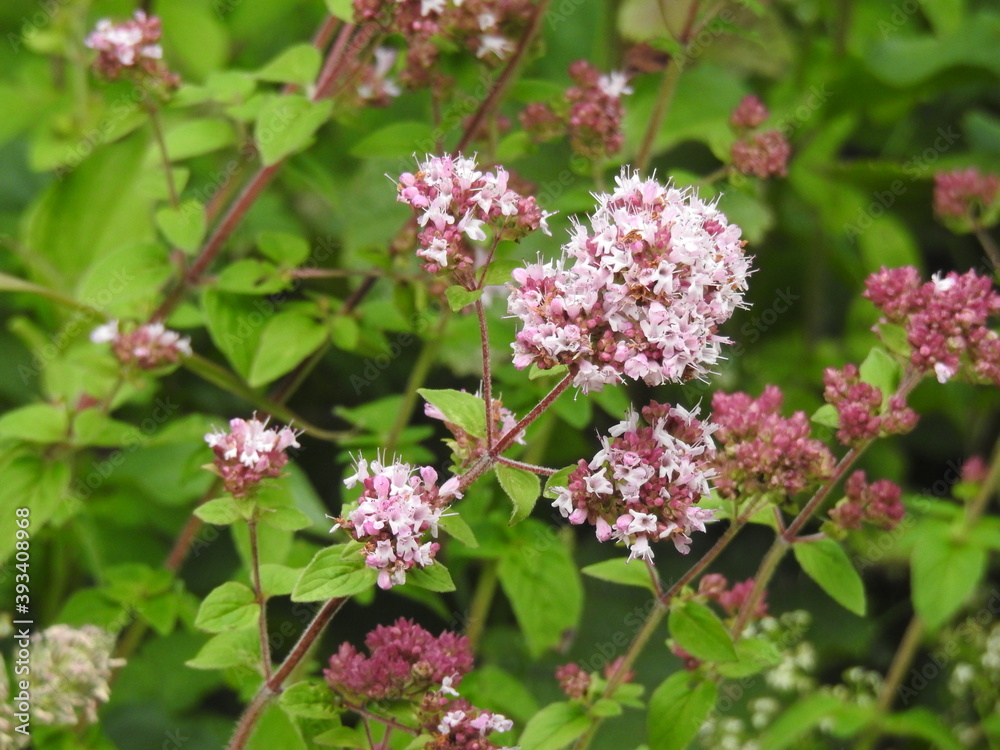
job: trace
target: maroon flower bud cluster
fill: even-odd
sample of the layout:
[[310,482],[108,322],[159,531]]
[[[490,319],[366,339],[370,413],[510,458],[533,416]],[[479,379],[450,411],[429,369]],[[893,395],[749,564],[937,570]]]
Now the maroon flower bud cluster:
[[731,158],[733,167],[739,172],[765,179],[773,175],[787,176],[787,166],[791,153],[791,148],[785,136],[779,130],[769,130],[757,133],[751,132],[760,126],[769,116],[768,110],[757,97],[750,95],[743,98],[730,117],[730,126],[741,136],[731,147]]
[[564,694],[569,698],[574,699],[583,698],[587,693],[591,684],[591,676],[575,663],[568,663],[555,669],[555,676]]
[[975,455],[969,458],[962,464],[960,477],[962,482],[981,483],[985,481],[988,475],[989,467],[981,456]]
[[369,655],[360,654],[353,645],[344,642],[330,659],[324,677],[332,690],[356,702],[402,699],[419,701],[427,692],[440,690],[451,691],[473,667],[473,656],[467,638],[447,631],[436,637],[410,620],[401,618],[390,626],[378,626],[366,635],[365,642]]
[[[464,467],[484,453],[487,447],[487,442],[485,438],[471,435],[459,425],[448,421],[444,414],[439,408],[428,402],[424,407],[424,412],[427,417],[443,421],[445,426],[452,434],[454,439],[445,441],[452,451],[452,459],[456,467]],[[493,399],[493,414],[495,419],[494,434],[499,439],[516,426],[517,420],[511,411],[502,405],[500,399]],[[514,438],[514,442],[520,445],[526,445],[523,430]],[[481,392],[477,392],[476,396],[481,398]]]
[[759,98],[754,95],[747,95],[740,102],[730,115],[730,125],[735,130],[744,130],[755,129],[764,123],[769,116],[769,111]]
[[237,497],[244,497],[264,479],[278,477],[289,459],[285,452],[290,447],[300,447],[296,437],[301,434],[287,427],[276,430],[267,428],[267,420],[260,422],[255,415],[249,422],[238,418],[230,420],[230,433],[216,431],[205,435],[205,440],[215,453],[214,465],[215,471],[223,480],[226,491]]
[[622,541],[630,548],[630,560],[640,557],[650,562],[653,558],[652,542],[670,538],[681,554],[688,554],[692,531],[705,531],[705,523],[714,519],[714,511],[696,506],[709,492],[710,467],[713,450],[711,436],[714,426],[698,420],[695,412],[652,402],[641,413],[648,426],[639,426],[637,412],[628,412],[626,420],[609,430],[611,438],[601,437],[602,448],[589,464],[583,459],[568,477],[566,486],[555,488],[557,496],[552,505],[573,524],[592,523],[599,541]]
[[835,461],[828,448],[820,441],[810,437],[810,423],[807,415],[800,411],[787,418],[780,415],[783,394],[776,386],[767,386],[757,400],[742,392],[730,394],[716,392],[713,397],[711,420],[719,426],[714,436],[719,448],[713,464],[716,470],[715,487],[723,497],[737,499],[766,494],[780,502],[824,481],[832,475]]
[[420,247],[417,251],[423,268],[431,273],[469,269],[474,265],[474,251],[466,240],[486,241],[485,225],[506,239],[518,239],[539,228],[549,235],[546,219],[549,215],[538,207],[533,197],[525,197],[507,187],[509,174],[500,166],[495,173],[478,171],[475,159],[460,156],[427,157],[415,174],[403,173],[399,179],[397,200],[412,206],[422,230],[418,236]]
[[407,52],[404,69],[399,79],[409,88],[425,87],[436,79],[440,80],[439,63],[442,38],[464,46],[486,63],[493,64],[507,59],[514,50],[534,11],[533,0],[394,0],[354,0],[355,17],[358,23],[377,22],[385,33],[402,35]]
[[124,74],[131,74],[156,79],[165,86],[175,86],[179,80],[177,76],[170,72],[162,60],[163,54],[159,41],[162,34],[160,18],[153,16],[149,17],[141,10],[136,10],[133,19],[115,25],[108,19],[101,19],[85,41],[86,46],[97,51],[98,55],[93,67],[97,73],[110,80],[116,80]]
[[1000,189],[1000,177],[993,175],[983,175],[975,167],[969,169],[938,173],[934,177],[934,208],[936,215],[949,225],[959,231],[970,231],[978,226],[989,226],[995,222],[1000,211],[1000,205],[997,200]]
[[918,415],[906,405],[904,398],[894,395],[886,399],[880,388],[861,381],[859,369],[854,364],[848,364],[841,370],[829,368],[824,371],[824,399],[836,408],[839,422],[837,438],[843,445],[854,446],[873,438],[894,434],[903,434],[912,430],[918,420]]
[[[721,574],[706,574],[699,583],[698,593],[711,601],[718,603],[728,615],[732,616],[738,613],[749,596],[755,584],[755,580],[751,578],[739,583],[734,583],[730,588],[726,578]],[[767,615],[766,590],[758,602],[753,617],[758,619]]]
[[989,319],[1000,313],[1000,297],[993,288],[992,280],[971,270],[962,275],[951,271],[945,276],[935,275],[930,282],[921,283],[918,271],[910,266],[893,269],[884,268],[868,277],[864,294],[883,314],[879,324],[889,323],[904,326],[910,350],[910,364],[920,373],[933,373],[942,384],[960,373],[971,381],[992,383],[1000,387],[1000,336],[987,326]]
[[93,330],[90,336],[91,341],[95,343],[110,343],[117,359],[124,365],[133,366],[146,370],[155,369],[177,363],[182,356],[191,356],[190,339],[164,327],[162,323],[151,323],[142,325],[127,331],[122,331],[116,319]]
[[603,159],[620,151],[623,143],[622,122],[624,114],[622,97],[632,93],[626,74],[619,72],[602,74],[586,60],[579,60],[570,65],[569,74],[576,84],[565,91],[565,100],[556,104],[555,109],[544,103],[530,103],[521,114],[520,119],[525,130],[537,140],[548,140],[568,131],[571,145],[574,152],[593,160]]
[[855,471],[845,483],[845,497],[829,513],[831,519],[836,525],[845,530],[856,530],[861,528],[862,522],[868,522],[883,530],[892,530],[904,516],[905,509],[900,499],[901,493],[900,487],[888,480],[879,480],[871,484],[866,483],[865,471]]

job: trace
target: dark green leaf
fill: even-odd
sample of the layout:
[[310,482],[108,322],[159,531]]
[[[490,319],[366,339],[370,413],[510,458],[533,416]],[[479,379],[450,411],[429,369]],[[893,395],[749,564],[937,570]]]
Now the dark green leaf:
[[530,471],[498,463],[493,469],[501,486],[513,503],[513,508],[509,523],[515,524],[527,518],[531,513],[540,494],[541,489],[539,477]]
[[220,632],[245,628],[255,623],[259,617],[260,607],[252,590],[243,584],[230,581],[221,585],[208,594],[199,609],[195,622],[196,627],[211,632]]
[[520,746],[526,750],[558,750],[565,747],[582,735],[590,727],[590,720],[581,704],[574,702],[551,703],[539,711],[526,725],[519,741]]
[[352,555],[347,560],[340,558],[343,547],[338,545],[320,550],[309,563],[296,584],[292,594],[292,600],[298,602],[316,601],[355,595],[372,587],[377,579],[377,571],[365,565],[363,554]]
[[714,682],[700,681],[692,688],[692,675],[686,672],[679,672],[670,676],[655,690],[650,698],[648,717],[649,750],[683,750],[693,740],[704,721],[715,705],[717,688]]
[[288,267],[298,266],[308,258],[310,253],[310,248],[306,239],[298,235],[282,232],[265,231],[257,235],[257,246],[260,252],[276,264]]
[[716,662],[729,662],[737,660],[737,655],[728,632],[722,623],[706,605],[691,601],[672,605],[669,617],[669,631],[676,643],[689,653],[701,660]]
[[655,591],[650,573],[645,565],[630,565],[620,558],[615,558],[586,566],[582,569],[582,573],[591,577],[617,584],[640,587],[651,591]]
[[959,542],[952,539],[949,527],[945,524],[935,524],[941,533],[931,533],[929,528],[919,538],[912,555],[912,594],[914,606],[929,629],[933,630],[945,623],[955,614],[969,596],[978,586],[985,571],[987,556],[987,550],[968,541]]
[[327,337],[326,327],[307,316],[296,312],[283,312],[275,315],[264,327],[248,378],[248,384],[254,387],[266,384],[289,372],[322,345]]
[[326,122],[332,110],[333,101],[326,99],[313,103],[301,95],[287,95],[274,98],[265,104],[258,116],[255,131],[255,137],[264,165],[270,166],[279,162],[287,156],[305,149],[312,143],[315,132]]
[[800,542],[792,545],[797,560],[807,574],[836,601],[849,610],[860,616],[865,614],[866,608],[864,587],[859,574],[840,545],[831,539],[823,539],[818,541]]

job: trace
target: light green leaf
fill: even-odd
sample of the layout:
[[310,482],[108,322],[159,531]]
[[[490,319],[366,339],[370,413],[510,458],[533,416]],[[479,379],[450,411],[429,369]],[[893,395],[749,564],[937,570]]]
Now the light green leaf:
[[441,411],[447,421],[457,425],[474,437],[484,438],[486,434],[485,405],[483,399],[469,393],[455,390],[438,390],[422,388],[417,391],[423,398]]
[[49,461],[32,452],[7,449],[0,453],[0,517],[11,520],[5,521],[7,532],[0,535],[0,564],[15,550],[16,536],[10,530],[18,508],[27,508],[30,512],[30,534],[35,538],[48,522],[58,516],[69,516],[80,503],[71,497],[69,487],[71,473],[69,463],[59,460]]
[[275,263],[287,267],[294,267],[299,265],[309,257],[310,248],[306,239],[298,235],[284,232],[265,231],[258,234],[257,239],[257,247],[260,252]]
[[146,599],[137,601],[134,606],[137,614],[144,620],[162,637],[172,632],[176,623],[180,605],[180,600],[176,592],[169,592]]
[[649,570],[643,565],[627,565],[622,558],[615,558],[586,566],[582,569],[582,573],[591,577],[618,584],[643,588],[651,591],[655,591]]
[[967,541],[953,541],[948,524],[934,524],[939,533],[932,533],[930,528],[924,530],[914,548],[911,562],[912,570],[912,594],[914,607],[929,629],[933,630],[945,623],[954,615],[973,591],[978,587],[986,568],[987,550]]
[[560,469],[554,474],[547,478],[543,492],[543,496],[549,499],[557,499],[556,488],[567,487],[569,475],[576,470],[577,465],[573,464]]
[[532,363],[528,376],[531,381],[546,378],[563,377],[568,370],[567,365],[557,365],[548,369],[542,369]]
[[220,291],[239,294],[258,295],[269,295],[280,291],[288,287],[290,283],[277,269],[273,264],[254,258],[245,258],[232,263],[225,267],[216,279],[215,286]]
[[197,200],[186,201],[176,208],[169,205],[164,206],[157,210],[156,215],[157,226],[171,244],[189,253],[197,251],[203,241],[207,227],[205,211],[203,205]]
[[479,548],[479,544],[472,529],[466,521],[457,513],[449,513],[442,516],[439,522],[439,527],[452,537],[471,549]]
[[250,667],[260,662],[260,640],[258,627],[254,626],[238,630],[223,632],[214,636],[202,647],[196,656],[185,663],[188,667],[207,670],[224,669],[234,667]]
[[259,570],[262,593],[269,598],[275,596],[283,596],[291,594],[295,585],[302,573],[302,569],[295,568],[280,564],[261,564]]
[[524,267],[524,262],[519,260],[502,260],[494,259],[491,263],[484,280],[484,286],[503,285],[512,281],[512,273],[515,269]]
[[828,427],[832,429],[839,429],[839,415],[834,405],[830,404],[823,404],[811,415],[811,421],[817,424]]
[[226,496],[207,501],[194,510],[194,515],[207,523],[222,526],[229,525],[245,518],[240,509],[232,497]]
[[699,659],[714,662],[730,662],[738,659],[730,636],[724,625],[706,605],[691,601],[672,605],[669,615],[669,630],[674,641],[686,651]]
[[71,443],[75,446],[81,447],[86,446],[101,447],[138,446],[147,442],[147,437],[134,425],[113,419],[97,409],[87,409],[76,414],[73,423]]
[[651,695],[647,721],[649,745],[649,750],[684,750],[697,734],[702,724],[715,705],[717,690],[715,683],[708,681],[700,681],[692,688],[692,675],[686,672],[678,672],[666,679]]
[[417,153],[429,152],[434,150],[433,130],[430,124],[422,121],[402,121],[387,125],[367,135],[353,145],[349,150],[350,155],[361,158],[405,158]]
[[270,166],[276,164],[289,155],[304,150],[312,143],[314,134],[329,119],[333,103],[328,98],[314,103],[300,95],[287,95],[274,98],[265,104],[258,116],[255,131],[255,136],[264,166]]
[[356,319],[347,315],[335,315],[329,319],[328,323],[332,342],[336,347],[345,351],[355,351],[358,347],[361,337],[361,331]]
[[539,711],[527,724],[519,740],[519,745],[526,750],[558,750],[567,746],[582,735],[590,727],[590,720],[581,704],[574,702],[559,702],[550,704]]
[[[263,323],[274,310],[273,304],[248,296],[219,292],[208,288],[203,295],[203,309],[209,334],[214,344],[226,357],[238,374],[247,377],[260,338]],[[192,357],[189,364],[197,361]]]
[[744,638],[736,642],[735,647],[738,661],[734,662],[722,663],[717,666],[718,672],[725,677],[737,679],[755,674],[775,666],[781,662],[781,655],[774,643],[762,638]]
[[264,327],[248,378],[248,384],[254,387],[266,384],[289,372],[324,343],[327,337],[327,328],[308,316],[295,312],[283,312],[275,315]]
[[445,295],[449,303],[450,309],[454,312],[459,312],[481,298],[483,294],[483,289],[478,289],[470,291],[459,285],[454,285],[449,287],[445,291]]
[[293,83],[305,86],[314,82],[318,75],[322,62],[322,58],[318,49],[309,43],[300,43],[288,48],[257,71],[255,75],[260,80],[285,83]]
[[428,567],[415,567],[407,572],[406,583],[435,592],[450,592],[456,589],[455,585],[447,568],[438,562]]
[[354,17],[353,4],[352,0],[324,0],[327,8],[331,15],[340,20],[350,23],[354,21]]
[[898,362],[883,349],[876,347],[871,350],[866,358],[859,367],[859,373],[862,381],[880,389],[886,399],[895,392],[901,373],[901,368]]
[[525,519],[530,515],[541,492],[540,480],[536,474],[526,470],[498,463],[493,469],[501,486],[513,503],[513,508],[509,523],[513,525]]
[[795,556],[805,572],[836,601],[849,610],[860,616],[865,615],[866,607],[864,587],[860,576],[841,546],[830,538],[816,541],[800,542],[793,545]]
[[288,715],[316,719],[338,719],[340,714],[333,701],[330,687],[324,682],[317,680],[305,680],[285,688],[280,697],[279,703]]
[[356,748],[363,747],[367,744],[367,740],[362,729],[341,726],[326,731],[314,737],[313,741],[318,745],[331,747]]
[[303,512],[291,507],[279,507],[281,508],[263,509],[259,516],[260,523],[279,529],[294,531],[310,527],[314,522]]
[[[181,122],[167,130],[165,136],[166,148],[171,160],[176,162],[214,152],[235,143],[235,133],[232,125],[224,119],[200,119]],[[152,149],[146,159],[156,158],[157,162],[161,158],[158,149]]]
[[68,416],[65,408],[43,403],[37,403],[12,410],[0,417],[0,437],[18,439],[43,444],[58,443],[68,439]]
[[200,607],[195,620],[196,627],[209,632],[220,632],[240,629],[253,625],[259,617],[260,607],[252,590],[245,585],[237,582],[229,581],[221,585],[208,594]]
[[316,601],[355,595],[372,587],[376,583],[378,572],[365,565],[363,555],[353,554],[347,559],[342,559],[343,545],[336,545],[317,552],[300,577],[292,593],[292,600],[298,602]]

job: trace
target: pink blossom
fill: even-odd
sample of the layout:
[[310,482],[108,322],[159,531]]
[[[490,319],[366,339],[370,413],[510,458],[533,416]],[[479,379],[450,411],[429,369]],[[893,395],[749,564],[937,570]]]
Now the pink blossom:
[[[934,210],[939,217],[960,231],[968,231],[979,225],[993,223],[997,206],[994,205],[1000,192],[1000,177],[993,175],[983,175],[974,166],[967,169],[937,173],[934,177]],[[984,214],[992,214],[984,223]]]
[[288,459],[286,449],[300,447],[297,438],[300,433],[286,427],[279,429],[267,428],[268,419],[261,423],[255,415],[250,421],[235,418],[230,421],[230,432],[216,431],[205,435],[205,440],[215,453],[214,461],[216,473],[223,479],[226,490],[236,497],[244,497],[264,479],[279,476]]
[[135,366],[141,369],[149,370],[177,363],[182,356],[191,356],[192,352],[189,338],[167,329],[160,322],[144,324],[127,331],[122,331],[118,320],[112,320],[93,330],[90,336],[91,341],[95,343],[111,343],[114,354],[123,365]]
[[864,520],[884,530],[892,530],[903,517],[905,510],[901,500],[901,489],[889,480],[879,480],[869,485],[866,481],[865,471],[855,471],[845,484],[845,497],[829,513],[831,520],[845,530],[860,529]]
[[108,19],[99,20],[95,29],[85,40],[86,46],[98,51],[98,57],[94,64],[95,70],[107,78],[116,79],[126,72],[136,72],[161,79],[164,84],[173,85],[177,84],[177,77],[168,70],[162,61],[163,53],[159,42],[162,32],[160,19],[155,16],[147,17],[143,10],[136,10],[133,19],[115,25]]
[[652,402],[641,411],[647,426],[639,426],[639,414],[630,411],[625,421],[610,430],[610,437],[601,437],[602,448],[589,463],[583,460],[568,477],[566,486],[556,488],[557,497],[553,504],[572,524],[592,523],[600,541],[614,540],[624,542],[630,551],[630,559],[642,558],[651,562],[654,554],[650,543],[669,538],[681,553],[688,553],[692,531],[704,531],[706,522],[713,520],[713,512],[695,504],[709,493],[710,463],[714,448],[711,437],[714,425],[697,420],[695,412]]
[[880,436],[910,432],[915,426],[918,418],[915,412],[907,407],[904,400],[896,395],[886,399],[882,391],[877,387],[861,381],[858,368],[851,363],[840,370],[829,368],[824,371],[824,399],[836,408],[839,422],[837,438],[842,444],[852,446]]
[[568,663],[559,667],[555,671],[555,676],[564,694],[569,698],[583,698],[587,693],[591,684],[591,676],[586,672],[576,663]]
[[765,179],[772,176],[786,176],[788,161],[791,155],[791,148],[785,136],[775,129],[749,136],[735,142],[731,150],[732,164],[739,172]]
[[735,129],[753,129],[758,127],[766,121],[769,116],[769,111],[756,95],[746,95],[739,103],[730,116],[730,125]]

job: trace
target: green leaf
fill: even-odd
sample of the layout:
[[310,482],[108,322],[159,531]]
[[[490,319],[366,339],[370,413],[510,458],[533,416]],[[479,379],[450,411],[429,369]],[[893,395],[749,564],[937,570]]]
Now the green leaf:
[[730,635],[723,624],[707,606],[693,601],[672,605],[669,615],[669,626],[670,634],[678,645],[698,659],[714,662],[729,662],[738,660]]
[[651,591],[655,591],[649,571],[645,565],[627,565],[620,557],[585,566],[581,572],[586,575],[605,581],[618,584],[643,588]]
[[686,672],[678,672],[666,679],[651,695],[647,721],[650,750],[683,750],[695,737],[704,721],[715,706],[717,691],[715,683],[701,680],[695,687],[691,687],[692,676]]
[[328,324],[332,343],[338,348],[345,351],[355,351],[358,347],[361,337],[361,330],[356,319],[348,315],[335,315],[329,319]]
[[196,669],[212,670],[236,667],[252,667],[260,661],[260,641],[258,628],[254,626],[240,630],[224,632],[214,636],[201,648],[196,656],[184,663],[189,667]]
[[862,381],[880,389],[885,399],[891,396],[896,390],[901,373],[900,364],[884,350],[876,347],[871,350],[866,358],[859,367],[859,373]]
[[834,429],[839,429],[839,415],[834,405],[830,404],[823,404],[811,415],[811,421],[817,424]]
[[175,592],[169,592],[148,599],[137,601],[135,605],[136,612],[161,636],[167,635],[173,631],[178,615],[180,607],[180,599]]
[[841,546],[831,539],[823,539],[818,541],[800,542],[793,545],[795,556],[804,571],[825,591],[836,601],[852,612],[860,616],[864,616],[866,607],[864,587],[860,576]]
[[[177,162],[210,153],[227,147],[235,143],[235,134],[233,126],[225,119],[201,119],[181,122],[167,130],[165,135],[166,149],[172,161]],[[161,157],[157,149],[152,149],[146,160],[153,158],[158,161]]]
[[590,727],[590,720],[581,704],[574,702],[559,702],[550,704],[535,714],[527,724],[519,740],[519,745],[526,750],[558,750],[565,747],[582,735]]
[[221,585],[208,594],[200,607],[195,620],[196,627],[209,632],[220,632],[245,628],[256,623],[260,612],[260,607],[252,590],[246,585],[230,581]]
[[512,281],[512,273],[515,269],[524,267],[524,262],[519,260],[502,260],[494,259],[491,263],[484,280],[484,286],[503,285]]
[[568,478],[577,467],[576,463],[560,469],[554,474],[547,478],[543,492],[543,496],[549,499],[557,499],[556,488],[566,487],[568,483]]
[[[269,314],[273,313],[274,307],[272,303],[246,296],[219,292],[208,288],[203,295],[203,309],[209,334],[214,344],[225,356],[237,373],[245,377],[248,373],[256,352],[263,324]],[[190,358],[189,363],[196,362],[196,358]]]
[[528,373],[529,380],[536,380],[544,378],[557,377],[563,377],[569,369],[566,365],[559,365],[546,369],[542,369],[532,364]]
[[781,662],[781,654],[773,643],[763,638],[744,638],[736,642],[735,647],[738,661],[718,664],[717,670],[724,677],[736,679],[752,675],[775,666]]
[[295,508],[286,507],[263,509],[259,516],[260,522],[274,528],[291,531],[295,531],[313,526],[313,521],[304,513]]
[[932,528],[927,528],[919,538],[914,548],[911,562],[912,570],[912,594],[914,607],[929,629],[933,630],[945,623],[954,615],[973,591],[978,587],[986,568],[987,552],[984,548],[971,544],[967,541],[959,542],[950,538],[950,528],[945,524],[935,524],[933,528],[940,533],[931,533]]
[[274,98],[265,104],[258,116],[255,131],[255,136],[264,166],[270,166],[276,164],[289,155],[303,150],[312,144],[314,134],[329,118],[333,105],[332,100],[324,99],[318,102],[312,102],[300,95],[287,95]]
[[434,151],[434,135],[431,125],[422,121],[402,121],[387,125],[369,134],[351,146],[349,150],[350,155],[361,158],[405,158],[417,153]]
[[439,527],[452,537],[471,549],[479,548],[479,544],[472,529],[466,521],[458,513],[449,513],[440,517]]
[[312,742],[322,746],[352,748],[364,747],[368,743],[363,731],[361,728],[354,728],[341,726],[326,731],[314,737]]
[[265,231],[258,234],[257,239],[257,247],[260,252],[275,263],[288,267],[298,266],[308,258],[310,253],[310,248],[306,239],[298,235],[284,232]]
[[406,583],[431,591],[444,593],[454,591],[456,587],[447,568],[441,563],[436,562],[432,565],[427,567],[415,567],[407,572]]
[[482,297],[484,289],[478,289],[470,291],[459,285],[454,285],[449,287],[445,291],[445,295],[449,303],[450,309],[454,312],[459,312],[466,307],[474,303]]
[[278,272],[277,268],[271,263],[253,258],[247,258],[231,263],[225,267],[216,279],[215,286],[218,290],[237,294],[260,295],[269,295],[280,291],[288,287],[290,282]]
[[176,208],[170,205],[164,206],[157,210],[155,218],[158,228],[172,245],[190,253],[197,251],[203,241],[207,228],[206,214],[203,206],[198,200],[188,200]]
[[222,526],[229,525],[244,518],[239,507],[232,497],[226,496],[207,501],[194,510],[194,515],[207,523]]
[[[58,516],[68,516],[79,503],[68,493],[71,473],[69,464],[64,460],[49,461],[34,453],[8,450],[0,451],[0,517],[13,520],[18,508],[27,508],[30,512],[30,534],[35,538],[49,521]],[[5,525],[6,533],[0,534],[0,563],[6,560],[15,549],[16,538],[9,525]],[[13,524],[5,520],[4,524]]]
[[314,82],[318,76],[322,62],[322,58],[318,49],[309,43],[302,43],[291,46],[256,72],[255,77],[261,80],[284,83],[293,83],[305,86]]
[[907,711],[886,716],[882,718],[880,727],[882,735],[891,735],[920,738],[929,742],[936,748],[943,750],[961,750],[965,746],[957,740],[953,733],[939,716],[927,708],[923,707],[917,707]]
[[114,447],[127,446],[131,449],[145,443],[148,438],[134,425],[113,419],[97,409],[88,409],[76,414],[73,422],[71,442],[76,447]]
[[522,469],[498,463],[493,469],[501,486],[513,503],[513,508],[509,522],[512,525],[520,522],[530,515],[540,494],[541,488],[539,477],[532,472]]
[[760,750],[782,750],[793,745],[799,739],[806,736],[825,719],[837,711],[842,704],[842,700],[826,693],[815,693],[804,698],[782,713],[766,730],[759,738]]
[[325,683],[318,680],[306,680],[287,687],[280,696],[279,703],[286,713],[292,716],[317,719],[339,719],[339,713],[333,702],[333,695],[329,686]]
[[267,597],[290,595],[302,572],[300,568],[295,568],[280,564],[269,564],[261,564],[259,570],[262,593]]
[[472,436],[482,438],[486,437],[485,404],[483,399],[470,393],[454,390],[438,390],[422,388],[417,391],[425,400],[435,406],[444,414],[445,420],[460,427]]
[[372,587],[376,583],[378,572],[365,565],[363,555],[353,553],[348,560],[342,559],[343,545],[336,545],[317,552],[301,575],[292,593],[292,600],[298,602],[316,601],[358,594]]
[[499,579],[525,638],[529,653],[534,657],[561,642],[565,632],[576,627],[582,610],[583,592],[578,569],[565,543],[545,525],[530,519],[508,530],[513,539],[498,563]]
[[18,439],[37,443],[48,444],[61,442],[67,440],[69,420],[65,408],[43,403],[39,403],[22,407],[8,412],[0,418],[0,437]]
[[266,384],[289,372],[324,343],[327,337],[327,328],[308,316],[295,312],[282,312],[274,316],[264,327],[248,378],[248,384],[254,387]]
[[324,0],[330,14],[342,21],[350,23],[354,22],[354,17],[353,4],[352,0]]

